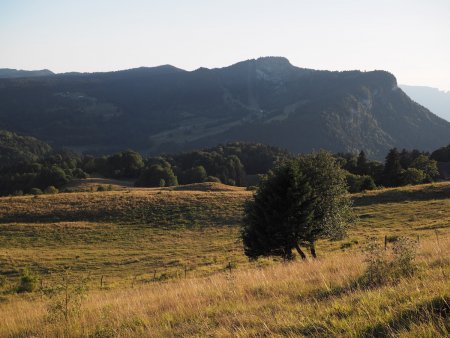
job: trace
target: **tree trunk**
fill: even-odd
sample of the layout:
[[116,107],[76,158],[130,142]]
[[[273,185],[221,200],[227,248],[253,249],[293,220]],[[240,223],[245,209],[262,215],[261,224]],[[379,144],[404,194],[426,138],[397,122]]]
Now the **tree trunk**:
[[310,252],[312,256],[314,259],[317,258],[315,247],[314,242],[311,242],[310,245]]
[[295,248],[299,254],[302,259],[302,260],[306,260],[307,258],[304,252],[303,252],[297,242],[295,245]]

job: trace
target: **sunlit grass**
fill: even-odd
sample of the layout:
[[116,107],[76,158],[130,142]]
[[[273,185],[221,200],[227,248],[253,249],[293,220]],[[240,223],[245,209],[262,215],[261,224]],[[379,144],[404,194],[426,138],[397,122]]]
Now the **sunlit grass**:
[[[450,183],[378,190],[353,196],[357,221],[350,227],[348,237],[341,241],[320,241],[318,245],[319,261],[284,263],[268,259],[250,263],[243,254],[239,233],[244,201],[251,197],[251,192],[235,188],[225,191],[220,187],[194,187],[190,190],[148,189],[124,189],[120,191],[71,193],[33,197],[0,198],[0,272],[8,281],[0,298],[0,336],[125,336],[303,336],[388,336],[394,333],[404,336],[443,336],[448,327],[448,317],[435,315],[429,307],[440,299],[449,300],[449,263]],[[383,244],[384,236],[407,236],[420,242],[419,259],[421,268],[415,277],[377,289],[354,288],[354,283],[364,268],[362,249],[372,235]],[[90,290],[84,300],[80,314],[65,321],[49,321],[49,305],[52,301],[38,291],[31,294],[18,295],[13,292],[21,270],[27,266],[40,277],[44,289],[59,283],[66,274],[74,284],[85,277]]]
[[449,253],[450,240],[442,237],[438,248],[432,239],[421,244],[419,259],[420,270],[415,277],[403,279],[397,284],[374,289],[366,289],[355,286],[355,280],[362,274],[364,267],[362,254],[334,253],[316,261],[280,264],[258,269],[245,269],[221,273],[205,278],[192,278],[163,283],[159,282],[130,288],[90,292],[82,304],[80,313],[67,321],[46,322],[49,301],[38,297],[18,299],[0,306],[0,315],[3,321],[0,334],[5,336],[10,335],[64,336],[67,332],[71,336],[227,336],[341,336],[379,336],[403,332],[415,336],[425,333],[434,337],[445,337],[449,324],[448,317],[450,290],[448,279],[450,272],[449,260],[440,260],[442,252]]

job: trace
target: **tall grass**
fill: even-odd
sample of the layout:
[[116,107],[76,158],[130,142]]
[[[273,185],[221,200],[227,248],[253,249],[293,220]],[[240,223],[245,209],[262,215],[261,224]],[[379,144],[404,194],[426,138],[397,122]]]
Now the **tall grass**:
[[418,261],[419,269],[415,276],[402,278],[395,283],[369,288],[358,286],[355,282],[365,272],[364,254],[334,253],[315,261],[280,264],[259,269],[250,269],[218,274],[205,278],[194,278],[114,290],[91,291],[81,305],[80,312],[67,320],[49,321],[50,300],[44,297],[17,298],[0,306],[0,336],[26,336],[49,337],[58,336],[79,337],[196,336],[340,336],[387,336],[392,335],[446,337],[449,329],[450,269],[449,257],[450,241],[448,237],[441,237],[438,245],[431,239],[420,244]]
[[[0,337],[114,337],[177,336],[339,336],[367,337],[376,336],[434,337],[447,336],[449,327],[450,261],[449,255],[450,183],[382,190],[353,196],[358,220],[349,230],[349,238],[337,242],[321,241],[318,245],[319,259],[315,261],[287,263],[267,260],[259,263],[249,263],[242,253],[242,245],[239,241],[239,225],[242,215],[242,204],[252,194],[243,190],[221,191],[180,191],[164,189],[134,189],[106,192],[72,193],[31,197],[0,198],[0,274],[7,277],[0,280]],[[382,246],[385,235],[389,237],[388,252],[395,244],[390,242],[402,236],[418,241],[418,265],[409,276],[397,275],[392,278],[381,278],[379,283],[363,283],[361,277],[367,274],[367,262],[362,250],[372,236]],[[7,290],[16,290],[22,271],[26,267],[39,276],[38,292],[14,294]],[[399,269],[380,269],[381,274]]]

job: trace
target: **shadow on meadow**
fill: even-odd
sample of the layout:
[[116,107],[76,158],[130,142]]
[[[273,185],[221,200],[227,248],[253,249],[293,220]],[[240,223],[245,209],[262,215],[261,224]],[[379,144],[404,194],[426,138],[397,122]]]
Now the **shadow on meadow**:
[[[171,201],[163,197],[149,201],[129,194],[130,196],[120,196],[120,200],[110,196],[90,198],[83,197],[78,200],[74,194],[74,199],[58,200],[57,194],[50,200],[40,197],[17,202],[16,205],[12,204],[8,205],[9,209],[0,214],[0,224],[11,223],[42,223],[65,222],[104,222],[130,224],[142,224],[154,226],[176,226],[223,225],[236,224],[240,222],[244,198],[224,202],[218,207],[219,199],[209,199],[207,204],[205,201],[192,198],[182,198]],[[128,197],[127,199],[121,197]]]
[[397,189],[391,189],[384,191],[377,191],[376,195],[371,193],[367,194],[359,194],[353,198],[354,206],[365,206],[375,204],[391,203],[409,201],[416,201],[437,200],[450,198],[450,185],[431,185],[420,189],[409,188]]
[[437,297],[429,301],[419,304],[413,308],[402,311],[386,323],[380,324],[370,327],[364,332],[363,337],[392,337],[397,331],[404,330],[409,330],[412,326],[422,322],[433,322],[437,328],[441,329],[443,335],[448,333],[450,330],[450,324],[449,320],[450,316],[450,297],[444,296],[446,297]]

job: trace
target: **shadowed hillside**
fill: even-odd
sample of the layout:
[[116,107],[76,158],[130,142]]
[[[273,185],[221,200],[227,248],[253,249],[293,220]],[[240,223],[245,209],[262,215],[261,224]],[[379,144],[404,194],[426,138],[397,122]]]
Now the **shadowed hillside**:
[[414,102],[399,88],[393,75],[382,71],[365,72],[355,71],[338,72],[320,71],[295,67],[286,58],[269,57],[244,61],[225,68],[211,69],[202,68],[189,72],[170,66],[142,68],[106,73],[71,73],[45,77],[0,80],[0,127],[32,135],[57,146],[64,146],[92,152],[110,152],[130,147],[146,153],[172,152],[214,145],[235,140],[265,143],[282,147],[294,152],[304,152],[322,148],[334,151],[353,151],[365,150],[370,157],[381,158],[392,147],[429,150],[450,143],[450,124]]

